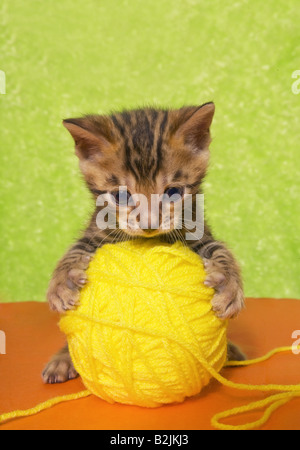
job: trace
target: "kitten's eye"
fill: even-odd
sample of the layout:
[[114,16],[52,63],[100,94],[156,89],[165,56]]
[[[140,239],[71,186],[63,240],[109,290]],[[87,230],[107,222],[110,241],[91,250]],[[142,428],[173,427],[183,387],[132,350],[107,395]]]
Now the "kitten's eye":
[[128,204],[128,202],[131,196],[130,192],[129,192],[126,190],[122,191],[118,190],[118,191],[111,192],[111,195],[115,203],[120,206],[127,206]]
[[182,198],[184,194],[184,188],[182,187],[171,187],[167,189],[166,188],[165,192],[169,197],[176,196],[178,197],[178,199]]

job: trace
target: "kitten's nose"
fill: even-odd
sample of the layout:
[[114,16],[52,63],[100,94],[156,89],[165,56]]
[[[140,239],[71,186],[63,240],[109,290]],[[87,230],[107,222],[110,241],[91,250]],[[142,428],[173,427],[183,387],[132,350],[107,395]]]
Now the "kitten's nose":
[[159,214],[158,214],[151,208],[151,204],[149,204],[147,209],[146,209],[140,213],[140,222],[139,224],[141,229],[146,230],[144,231],[151,230],[155,230],[159,229]]
[[145,211],[140,214],[140,222],[139,224],[141,229],[146,230],[144,231],[151,230],[151,211],[147,210],[149,211]]

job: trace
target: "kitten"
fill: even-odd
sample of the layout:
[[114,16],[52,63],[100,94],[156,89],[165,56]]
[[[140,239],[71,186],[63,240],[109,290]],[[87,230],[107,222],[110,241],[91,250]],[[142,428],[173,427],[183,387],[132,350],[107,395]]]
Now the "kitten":
[[[120,223],[125,211],[128,217],[132,209],[125,205],[119,186],[126,186],[128,195],[143,194],[148,200],[152,194],[170,195],[175,193],[184,199],[189,193],[192,197],[194,209],[196,196],[201,190],[201,185],[206,173],[209,161],[210,127],[213,119],[215,108],[213,102],[199,106],[184,107],[177,110],[164,110],[148,108],[117,113],[107,116],[90,115],[82,118],[65,120],[63,124],[73,137],[81,171],[89,189],[96,200],[98,196],[107,193],[109,203],[114,204],[116,213],[117,230],[100,230],[96,222],[98,214],[104,206],[96,207],[88,226],[78,241],[73,245],[59,262],[55,270],[47,292],[47,296],[51,309],[61,313],[77,307],[80,291],[87,281],[86,270],[96,250],[106,243],[139,237],[150,238],[155,237],[170,242],[179,239],[203,258],[207,274],[205,284],[217,290],[211,304],[218,317],[226,319],[236,316],[244,306],[243,288],[239,267],[234,257],[223,242],[215,240],[207,224],[204,224],[204,235],[199,239],[185,240],[185,227],[175,230],[174,207],[171,211],[170,229],[164,230],[165,218],[161,208],[156,219],[158,226],[153,230],[151,224],[151,210],[146,220],[148,227],[136,226],[122,229]],[[43,373],[44,383],[53,383],[64,382],[77,376],[66,345],[49,363]],[[228,348],[228,359],[244,359],[242,352],[230,342]],[[140,223],[145,223],[146,211],[140,212]]]

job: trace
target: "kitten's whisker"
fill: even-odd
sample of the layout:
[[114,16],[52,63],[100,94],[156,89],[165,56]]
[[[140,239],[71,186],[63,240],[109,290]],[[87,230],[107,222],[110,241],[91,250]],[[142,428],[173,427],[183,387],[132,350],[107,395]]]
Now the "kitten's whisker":
[[174,244],[175,243],[177,238],[176,237],[175,229],[174,229],[168,234],[168,238],[169,237],[171,242],[169,242]]
[[89,245],[91,245],[91,243],[95,237],[96,237],[99,232],[99,230],[96,230],[96,232],[92,233],[92,235],[87,243]]
[[117,242],[121,242],[123,241],[122,237],[123,239],[123,231],[119,229],[117,229],[116,235],[114,237],[112,241],[112,243]]
[[187,246],[187,242],[186,241],[179,230],[175,229],[174,230],[176,235],[180,242],[183,242],[181,243],[185,246]]
[[[101,230],[97,228],[97,229],[92,235],[89,240],[87,244],[89,245],[93,245],[91,244],[94,239],[99,236],[101,237],[104,235],[101,235],[101,234],[103,230]],[[102,244],[104,240],[108,238],[115,230],[113,230],[107,235],[105,235],[100,243],[101,244],[97,244],[97,248],[101,247]]]
[[99,247],[101,247],[104,241],[109,238],[112,234],[116,232],[116,231],[114,228],[110,233],[103,238],[98,246]]

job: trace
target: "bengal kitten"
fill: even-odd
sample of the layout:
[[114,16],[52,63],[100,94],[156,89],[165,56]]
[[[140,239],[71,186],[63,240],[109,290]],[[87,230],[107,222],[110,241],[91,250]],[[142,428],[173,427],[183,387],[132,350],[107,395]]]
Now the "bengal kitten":
[[[213,102],[200,106],[190,106],[175,110],[168,110],[149,108],[117,113],[107,116],[91,115],[80,118],[64,120],[63,124],[73,137],[81,170],[88,187],[96,200],[101,193],[108,193],[115,205],[117,225],[117,230],[100,230],[95,221],[101,207],[97,206],[87,228],[79,239],[67,252],[57,265],[48,289],[47,296],[51,309],[62,313],[77,306],[81,288],[87,283],[86,270],[96,250],[104,244],[131,239],[137,236],[150,239],[154,236],[168,242],[180,239],[204,260],[207,276],[205,284],[217,290],[211,304],[218,317],[226,319],[236,316],[244,306],[243,288],[239,267],[234,257],[224,243],[215,239],[205,222],[203,238],[190,241],[185,240],[185,228],[175,231],[175,223],[171,221],[169,230],[163,229],[164,218],[160,210],[159,225],[156,229],[151,229],[151,213],[148,217],[149,225],[148,230],[144,227],[120,229],[120,211],[123,206],[120,197],[119,186],[126,186],[130,194],[143,194],[148,198],[153,194],[176,193],[182,197],[189,193],[194,196],[201,191],[201,185],[206,173],[209,160],[210,129],[215,109]],[[53,357],[43,372],[44,383],[60,383],[79,376],[74,368],[66,345]],[[228,348],[228,357],[232,360],[245,359],[243,353],[230,342]],[[139,219],[143,223],[143,213]]]

